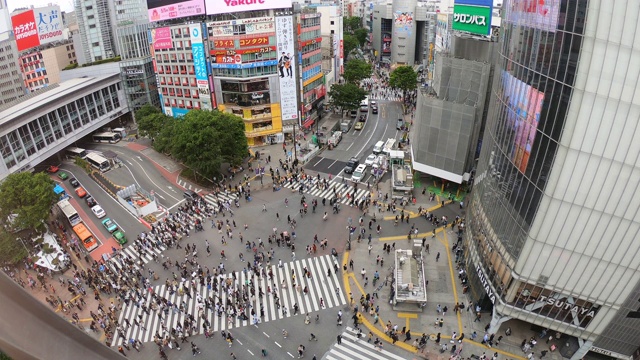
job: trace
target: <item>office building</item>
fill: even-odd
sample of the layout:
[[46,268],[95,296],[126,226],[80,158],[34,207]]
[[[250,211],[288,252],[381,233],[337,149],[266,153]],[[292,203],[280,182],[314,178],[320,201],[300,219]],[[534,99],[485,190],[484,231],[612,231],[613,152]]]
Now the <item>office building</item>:
[[12,32],[6,32],[4,33],[0,33],[0,103],[5,104],[12,102],[24,95],[26,91],[23,80],[22,75],[18,61],[18,55],[17,46]]
[[344,62],[343,55],[341,51],[341,44],[343,44],[343,19],[340,7],[334,4],[314,4],[305,6],[310,7],[314,7],[319,14],[321,14],[320,18],[321,24],[320,28],[322,39],[322,70],[325,75],[326,87],[328,90],[333,83],[338,83],[343,70]]
[[77,60],[88,63],[111,58],[118,56],[117,45],[114,37],[115,29],[111,7],[113,2],[108,0],[74,0],[75,11],[83,53]]
[[301,119],[302,127],[309,128],[318,120],[322,113],[325,95],[326,95],[325,78],[322,68],[322,52],[321,13],[317,12],[315,8],[304,8],[301,13],[296,14],[296,19],[299,26],[298,42],[297,46],[300,52],[300,56],[302,60],[299,71],[302,83],[301,99],[302,117]]
[[24,85],[28,92],[32,92],[55,83],[60,83],[60,72],[69,65],[77,63],[74,46],[71,41],[67,41],[56,46],[43,46],[26,51],[21,54],[19,58],[20,69],[24,80]]
[[422,64],[428,56],[430,44],[435,41],[435,31],[437,4],[432,2],[418,2],[414,0],[396,1],[386,4],[374,4],[371,25],[371,45],[374,57],[379,61],[392,64],[399,64],[411,66]]
[[565,358],[580,359],[592,352],[600,359],[602,355],[629,360],[638,354],[640,339],[640,242],[636,239],[640,225],[640,190],[640,134],[637,130],[640,119],[640,99],[635,95],[638,84],[640,44],[636,39],[640,29],[637,19],[639,10],[637,1],[567,0],[546,2],[545,9],[523,6],[524,1],[505,0],[502,7],[503,15],[492,101],[470,197],[466,201],[467,213],[463,260],[466,271],[466,291],[473,300],[492,313],[489,333],[495,333],[516,325],[560,335],[558,352]]

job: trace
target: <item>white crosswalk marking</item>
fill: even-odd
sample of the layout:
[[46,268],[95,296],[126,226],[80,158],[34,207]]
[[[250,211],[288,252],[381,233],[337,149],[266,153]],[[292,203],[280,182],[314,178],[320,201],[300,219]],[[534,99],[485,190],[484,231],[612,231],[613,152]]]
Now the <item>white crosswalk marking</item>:
[[[145,251],[145,255],[141,255],[134,247],[134,244],[132,244],[124,248],[115,256],[111,257],[109,262],[107,264],[115,271],[120,271],[123,267],[123,263],[122,258],[134,259],[134,268],[139,270],[143,269],[139,266],[145,264],[154,259],[150,253],[154,253],[160,256],[163,251],[166,250],[166,246],[163,244],[158,247],[153,247],[149,250]],[[136,239],[136,243],[140,244],[139,240]]]
[[[251,278],[242,271],[235,272],[236,284],[241,285],[250,280],[264,291],[264,295],[260,298],[256,287],[256,296],[250,300],[256,312],[260,315],[260,305],[264,306],[265,316],[259,322],[273,321],[293,316],[293,306],[297,303],[299,307],[298,315],[320,310],[320,299],[324,300],[324,308],[328,308],[347,305],[338,276],[334,271],[335,259],[330,254],[318,257],[299,260],[283,264],[283,269],[271,264],[270,269],[273,273],[273,280],[255,276]],[[198,334],[203,332],[203,322],[198,313],[197,295],[214,298],[219,295],[220,304],[226,304],[227,294],[219,285],[217,293],[198,284],[197,290],[191,289],[191,299],[187,295],[171,294],[166,284],[154,286],[153,290],[158,296],[163,297],[179,307],[181,303],[186,302],[186,313],[170,310],[168,314],[162,313],[162,320],[153,309],[147,314],[132,301],[128,305],[124,305],[119,315],[119,324],[126,318],[132,325],[125,332],[127,339],[137,339],[143,342],[151,342],[156,331],[161,332],[161,320],[169,330],[182,322],[191,314],[197,319]],[[213,308],[205,312],[213,331],[223,330],[250,325],[253,319],[241,320],[237,317],[230,322],[224,313],[219,318]],[[146,329],[136,326],[133,320],[138,318],[138,314],[143,316],[141,322]],[[113,346],[121,344],[123,339],[116,334],[111,344]],[[152,298],[149,292],[144,299],[145,306],[150,306]],[[277,294],[280,300],[280,307],[276,307],[273,293]],[[305,265],[311,274],[311,278],[304,278],[304,269]],[[295,273],[295,281],[297,286],[293,286],[292,269]],[[303,289],[308,286],[309,294],[304,294]],[[233,279],[232,273],[228,273],[226,278]],[[267,287],[271,287],[271,294],[267,292]],[[285,307],[287,310],[286,315],[282,313]],[[327,277],[329,268],[332,273]],[[283,281],[287,287],[282,287]]]
[[349,327],[347,327],[345,332],[341,333],[342,337],[341,344],[334,343],[331,348],[322,358],[322,360],[350,360],[355,359],[400,360],[404,360],[405,358],[397,355],[385,350],[379,350],[374,345],[372,340],[371,344],[367,342],[367,337],[363,331],[362,338],[358,340],[356,334],[357,334],[356,330]]
[[[325,198],[328,200],[338,197],[341,204],[348,205],[352,203],[350,198],[354,193],[352,182],[348,181],[346,185],[340,180],[334,178],[328,182],[328,187],[320,187],[316,178],[300,181],[286,181],[283,186],[294,190],[298,190],[304,182],[304,188],[303,193],[314,197]],[[357,205],[359,201],[365,198],[370,194],[370,190],[368,189],[366,184],[358,184],[355,190],[355,200],[354,204]],[[347,198],[347,194],[349,194],[349,198]]]
[[403,97],[399,96],[390,96],[386,97],[381,94],[374,93],[371,97],[370,100],[382,100],[397,101],[401,101]]
[[232,207],[235,201],[238,197],[237,193],[226,192],[222,192],[218,194],[211,193],[204,196],[205,201],[209,204],[215,207],[218,212],[220,209],[219,202],[224,205],[226,202],[230,202],[230,207]]

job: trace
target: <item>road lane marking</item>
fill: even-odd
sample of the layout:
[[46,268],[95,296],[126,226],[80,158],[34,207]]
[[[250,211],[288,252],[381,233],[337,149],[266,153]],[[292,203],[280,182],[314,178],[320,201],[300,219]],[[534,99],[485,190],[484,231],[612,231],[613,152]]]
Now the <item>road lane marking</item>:
[[316,166],[326,158],[320,158],[320,160],[313,165],[315,167]]

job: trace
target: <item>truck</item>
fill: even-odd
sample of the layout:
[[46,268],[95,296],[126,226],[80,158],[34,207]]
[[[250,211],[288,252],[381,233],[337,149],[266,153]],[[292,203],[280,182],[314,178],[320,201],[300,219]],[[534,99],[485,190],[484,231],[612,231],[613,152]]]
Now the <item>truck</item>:
[[340,128],[341,132],[345,133],[348,132],[351,128],[353,124],[353,120],[351,119],[346,119],[341,123]]
[[334,147],[338,145],[341,140],[342,136],[342,132],[340,131],[334,131],[331,135],[327,141],[327,144],[332,147]]

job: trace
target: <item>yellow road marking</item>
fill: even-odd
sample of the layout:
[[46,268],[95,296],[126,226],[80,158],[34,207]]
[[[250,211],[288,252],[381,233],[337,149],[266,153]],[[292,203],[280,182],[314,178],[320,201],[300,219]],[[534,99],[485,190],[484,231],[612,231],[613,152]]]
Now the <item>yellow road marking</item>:
[[[440,201],[437,201],[438,204],[426,209],[427,211],[432,212],[436,210],[441,208]],[[409,217],[411,218],[415,218],[420,216],[420,214],[409,210],[404,210],[405,213],[409,213]],[[385,216],[384,215],[383,220],[395,220],[395,215],[390,215],[392,216]],[[448,201],[444,203],[446,204],[445,205],[449,204],[453,201]]]
[[[398,235],[385,237],[381,237],[380,236],[379,241],[389,241],[404,240],[408,239],[406,234],[404,235]],[[431,236],[434,233],[430,232],[424,232],[426,233],[421,233],[417,234],[417,236],[411,238],[414,239],[419,239],[423,237]],[[436,229],[436,234],[442,232],[445,227],[441,226]]]
[[418,319],[418,315],[414,313],[406,313],[400,312],[396,315],[400,318]]
[[[75,297],[68,301],[71,302],[72,302],[81,297],[83,295],[76,295]],[[55,311],[56,313],[61,311],[62,307],[62,305],[59,305],[57,309]]]
[[[459,303],[456,286],[455,279],[455,274],[453,270],[453,263],[451,257],[451,252],[447,249],[449,249],[449,245],[446,233],[446,231],[442,231],[443,236],[444,240],[440,239],[437,235],[436,237],[445,247],[445,251],[447,255],[450,275],[451,279],[453,293],[455,302]],[[461,316],[460,312],[457,312],[457,317],[459,329],[459,333],[462,333],[463,331]]]

